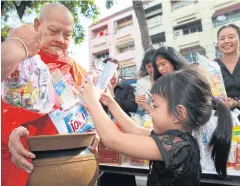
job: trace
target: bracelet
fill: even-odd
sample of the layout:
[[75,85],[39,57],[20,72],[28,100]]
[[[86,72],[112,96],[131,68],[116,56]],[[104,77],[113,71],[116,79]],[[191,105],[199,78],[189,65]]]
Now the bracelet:
[[15,39],[21,42],[24,47],[25,51],[26,51],[26,55],[25,59],[28,58],[28,54],[29,54],[27,47],[25,44],[20,38],[16,37],[10,37],[9,40],[11,40]]

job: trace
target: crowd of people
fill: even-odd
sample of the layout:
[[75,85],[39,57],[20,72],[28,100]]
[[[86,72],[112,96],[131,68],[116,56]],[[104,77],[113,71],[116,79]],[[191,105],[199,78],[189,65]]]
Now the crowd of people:
[[[226,167],[231,143],[232,121],[230,111],[236,108],[240,110],[240,56],[239,52],[240,42],[240,28],[232,24],[220,28],[217,34],[218,44],[222,57],[213,60],[219,64],[222,73],[227,95],[226,99],[215,99],[211,92],[210,85],[201,72],[197,64],[189,64],[181,54],[173,48],[165,46],[158,49],[152,49],[146,52],[143,58],[136,87],[136,93],[131,85],[118,84],[119,67],[116,71],[104,93],[99,95],[91,81],[86,82],[82,81],[87,72],[65,53],[68,48],[72,38],[74,20],[69,10],[61,4],[48,4],[43,7],[38,18],[34,19],[34,28],[30,25],[24,25],[10,32],[6,41],[2,43],[2,81],[10,75],[21,61],[38,53],[43,61],[48,67],[51,74],[59,68],[64,78],[70,78],[71,86],[78,88],[81,95],[85,102],[98,134],[105,146],[124,154],[134,157],[151,160],[147,186],[160,185],[199,185],[201,176],[200,153],[198,142],[191,134],[192,130],[197,130],[209,121],[213,109],[217,110],[218,122],[208,145],[212,148],[212,157],[217,173],[223,177],[227,176]],[[29,175],[34,168],[30,160],[36,156],[29,151],[26,142],[22,137],[29,136],[58,134],[48,114],[41,114],[6,104],[2,100],[2,157],[2,186],[8,186],[13,185],[26,186]],[[130,113],[139,111],[150,115],[153,122],[153,129],[138,128],[130,117]],[[109,176],[103,185],[136,185],[135,180],[130,184],[131,176],[114,178]],[[112,125],[113,119],[118,123],[125,133],[120,132],[115,125]],[[110,61],[119,65],[117,59],[109,58],[104,61]],[[58,108],[60,103],[56,100],[54,108]],[[219,147],[225,149],[223,152]]]

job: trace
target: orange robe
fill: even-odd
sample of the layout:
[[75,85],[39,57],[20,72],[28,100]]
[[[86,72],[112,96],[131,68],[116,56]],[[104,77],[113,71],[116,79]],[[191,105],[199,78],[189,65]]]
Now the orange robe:
[[[33,136],[40,135],[49,135],[58,133],[56,129],[50,119],[48,114],[41,114],[34,112],[21,108],[16,107],[6,104],[2,101],[1,111],[2,116],[1,127],[2,131],[1,148],[1,172],[2,180],[1,182],[2,186],[26,186],[29,175],[24,170],[16,168],[14,164],[11,161],[11,156],[8,149],[8,139],[10,134],[13,129],[19,126],[25,126],[29,131],[29,135]],[[66,56],[59,58],[51,58],[41,51],[40,50],[39,54],[42,60],[48,67],[51,73],[57,69],[60,70],[63,76],[68,76],[68,78],[71,73],[71,80],[76,84],[74,85],[80,86],[82,79],[87,72],[70,58]],[[22,141],[24,145],[28,150],[26,142],[23,138]]]

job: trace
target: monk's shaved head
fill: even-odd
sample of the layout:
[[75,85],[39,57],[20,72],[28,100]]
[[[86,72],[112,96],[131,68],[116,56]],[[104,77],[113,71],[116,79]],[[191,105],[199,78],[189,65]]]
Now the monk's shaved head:
[[51,3],[46,5],[41,9],[40,16],[34,20],[34,26],[36,31],[39,32],[40,42],[41,46],[41,50],[45,53],[51,56],[55,56],[59,57],[65,55],[68,48],[70,44],[72,39],[72,35],[74,28],[74,21],[73,17],[71,13],[66,7],[61,4],[53,3]]
[[73,17],[71,13],[68,8],[67,9],[64,5],[56,3],[51,3],[46,5],[41,9],[39,19],[42,21],[47,20],[51,17],[53,16],[51,15],[58,16],[64,16],[66,20],[70,20],[70,21],[74,22]]

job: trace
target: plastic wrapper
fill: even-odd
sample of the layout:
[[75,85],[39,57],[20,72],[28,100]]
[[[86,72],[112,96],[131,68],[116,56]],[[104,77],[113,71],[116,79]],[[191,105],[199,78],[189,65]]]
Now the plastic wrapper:
[[99,77],[102,73],[104,68],[104,63],[102,61],[98,60],[94,60],[91,67],[90,68],[90,69],[85,77],[84,81],[85,80],[86,82],[89,78],[95,85]]
[[[200,151],[201,160],[200,161],[202,168],[206,170],[210,170],[214,171],[215,169],[214,163],[211,157],[211,150],[209,147],[209,143],[211,139],[212,135],[216,128],[217,124],[218,117],[215,115],[215,111],[213,110],[212,109],[212,114],[209,121],[204,125],[199,128],[199,130],[193,130],[192,134],[197,140],[199,145]],[[231,147],[231,151],[230,152],[228,165],[232,167],[233,163],[234,165],[235,152],[235,148],[236,143],[234,142],[232,142],[232,146],[235,146],[233,147]],[[237,121],[237,119],[235,115],[234,115],[232,111],[231,113],[233,120],[233,121]],[[236,130],[239,128],[239,135],[240,133],[240,129],[239,127],[234,127],[234,131],[238,131]],[[232,123],[236,126],[237,124],[236,122]],[[233,131],[233,135],[234,137],[234,133]]]
[[48,68],[41,59],[39,55],[32,56],[33,57],[26,59],[18,65],[17,69],[5,80],[3,81],[2,86],[2,97],[4,102],[11,105],[24,108],[33,111],[43,113],[47,113],[53,109],[55,99],[54,92],[51,80],[51,76]]
[[153,128],[152,118],[151,118],[150,114],[146,114],[145,112],[141,111],[140,111],[136,113],[132,113],[131,116],[132,120],[136,123],[136,125],[144,128],[152,130]]
[[223,98],[227,97],[227,96],[226,92],[222,75],[219,65],[217,63],[206,58],[205,57],[198,54],[197,55],[197,61],[200,65],[202,68],[204,75],[207,77],[210,84],[212,93],[214,97]]
[[196,131],[194,129],[192,133],[197,140],[199,145],[200,151],[200,158],[201,156],[200,162],[203,170],[215,170],[214,162],[213,161],[211,157],[211,151],[209,148],[209,143],[211,139],[211,137],[217,125],[217,121],[218,117],[214,115],[215,113],[214,109],[212,112],[212,114],[210,120],[204,125],[198,128],[200,129]]
[[61,109],[66,110],[73,106],[77,103],[79,102],[79,100],[75,94],[73,93],[73,89],[77,89],[76,88],[66,82],[66,81],[63,77],[60,71],[61,70],[57,70],[52,73],[53,86],[55,91],[57,95],[60,100]]
[[60,134],[73,133],[96,132],[92,121],[89,115],[84,107],[80,105],[77,105],[73,107],[66,111],[63,111],[57,110],[49,114],[50,117],[56,128]]

